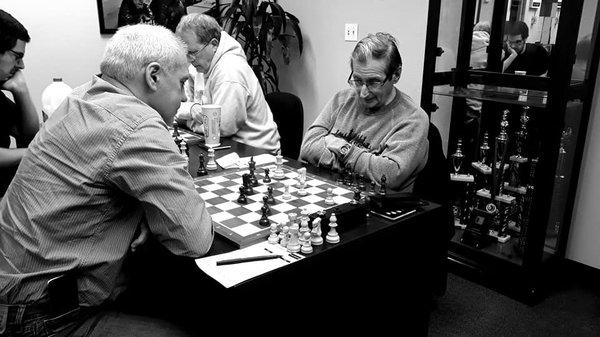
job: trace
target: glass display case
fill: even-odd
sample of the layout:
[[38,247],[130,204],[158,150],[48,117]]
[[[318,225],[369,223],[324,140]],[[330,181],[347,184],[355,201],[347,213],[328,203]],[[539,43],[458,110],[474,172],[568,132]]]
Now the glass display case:
[[598,34],[599,13],[598,0],[572,0],[563,2],[558,0],[430,0],[427,32],[421,105],[430,115],[448,120],[446,146],[452,192],[450,203],[453,209],[455,230],[449,248],[451,270],[525,301],[535,301],[543,297],[545,285],[549,285],[556,265],[564,256],[599,61]]

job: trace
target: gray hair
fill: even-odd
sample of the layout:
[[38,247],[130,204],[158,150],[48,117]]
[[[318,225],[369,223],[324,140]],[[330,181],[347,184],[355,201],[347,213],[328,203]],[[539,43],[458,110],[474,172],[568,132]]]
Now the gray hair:
[[363,64],[366,62],[368,55],[377,60],[384,59],[389,63],[385,75],[390,76],[402,66],[402,60],[399,51],[398,51],[396,39],[390,34],[382,32],[379,32],[375,34],[369,34],[358,42],[352,53],[351,61],[351,65],[355,60]]
[[121,27],[112,38],[108,41],[100,66],[101,73],[122,82],[132,81],[139,72],[152,62],[158,62],[167,71],[171,71],[187,65],[186,52],[186,48],[183,42],[169,30],[166,27],[143,24]]
[[198,42],[205,44],[209,43],[213,39],[220,41],[222,28],[213,17],[199,13],[192,13],[182,17],[176,29],[176,33],[180,35],[185,31],[190,31],[194,32]]

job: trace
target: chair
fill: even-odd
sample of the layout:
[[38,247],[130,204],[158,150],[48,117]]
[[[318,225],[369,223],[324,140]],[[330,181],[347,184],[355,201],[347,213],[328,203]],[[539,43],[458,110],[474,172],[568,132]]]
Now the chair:
[[281,137],[281,155],[297,160],[299,156],[303,133],[303,108],[301,100],[296,96],[290,93],[280,92],[272,92],[264,96],[273,114],[274,119],[278,127],[278,130]]
[[454,222],[451,208],[449,204],[450,196],[450,184],[447,159],[444,154],[440,132],[434,124],[430,122],[428,135],[429,147],[429,156],[425,166],[416,178],[413,191],[417,195],[422,198],[442,205],[443,209],[443,216],[439,221],[439,226],[437,231],[431,235],[429,244],[433,249],[429,250],[435,255],[432,258],[439,267],[432,269],[440,271],[435,275],[431,275],[434,292],[439,296],[443,295],[446,289],[447,275],[447,255],[449,242],[454,233]]

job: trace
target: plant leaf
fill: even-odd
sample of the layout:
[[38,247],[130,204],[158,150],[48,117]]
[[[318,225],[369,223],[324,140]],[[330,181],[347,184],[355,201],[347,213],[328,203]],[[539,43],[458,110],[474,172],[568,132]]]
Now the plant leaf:
[[286,12],[287,15],[291,17],[290,24],[295,34],[295,36],[298,42],[298,47],[300,54],[302,54],[303,48],[303,40],[302,33],[299,26],[299,22],[297,18],[291,14]]
[[281,32],[285,32],[287,23],[287,19],[285,13],[285,12],[281,6],[275,2],[269,2],[273,16],[279,18],[281,21],[281,25],[280,27],[276,27],[275,33],[276,37]]

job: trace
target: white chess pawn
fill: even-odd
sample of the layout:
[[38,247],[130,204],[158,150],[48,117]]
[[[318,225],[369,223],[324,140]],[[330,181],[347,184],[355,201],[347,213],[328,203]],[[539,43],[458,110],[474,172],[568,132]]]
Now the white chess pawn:
[[284,193],[282,197],[284,200],[288,200],[291,199],[290,189],[290,185],[289,184],[285,184],[285,186]]
[[298,225],[296,224],[295,224],[290,227],[289,231],[290,235],[289,241],[287,244],[287,250],[290,252],[299,252],[301,247],[299,241]]
[[283,156],[281,155],[277,155],[276,158],[276,164],[277,166],[273,173],[273,178],[276,179],[280,180],[285,178],[285,176],[284,172],[282,168],[283,162]]
[[340,242],[340,238],[339,235],[336,230],[337,224],[337,219],[335,215],[336,214],[332,212],[329,221],[330,219],[329,227],[330,225],[330,230],[326,236],[326,241],[333,244],[338,243]]
[[333,192],[332,188],[327,188],[326,193],[326,197],[325,201],[324,201],[326,205],[334,205],[335,203],[333,197]]
[[206,165],[206,169],[209,170],[217,170],[217,165],[215,159],[215,152],[213,148],[209,148],[208,151],[208,162]]
[[277,229],[278,225],[274,223],[272,223],[270,227],[270,235],[268,238],[268,242],[271,244],[277,244],[279,241],[279,237],[277,233]]
[[302,218],[301,220],[301,224],[299,230],[300,239],[303,240],[304,240],[304,233],[309,232],[310,232],[309,224],[308,223],[308,219]]
[[313,227],[311,231],[311,241],[312,245],[322,245],[323,241],[321,227],[321,218],[318,217],[313,220]]
[[303,233],[304,239],[302,246],[301,247],[301,253],[305,254],[309,254],[313,252],[313,250],[311,242],[311,234],[308,232]]
[[289,228],[288,226],[284,226],[283,225],[282,230],[279,235],[280,239],[280,245],[286,248],[289,241]]
[[305,191],[305,187],[306,183],[305,180],[301,180],[300,183],[299,188],[297,192],[298,195],[302,196],[306,196],[308,194],[306,190]]

